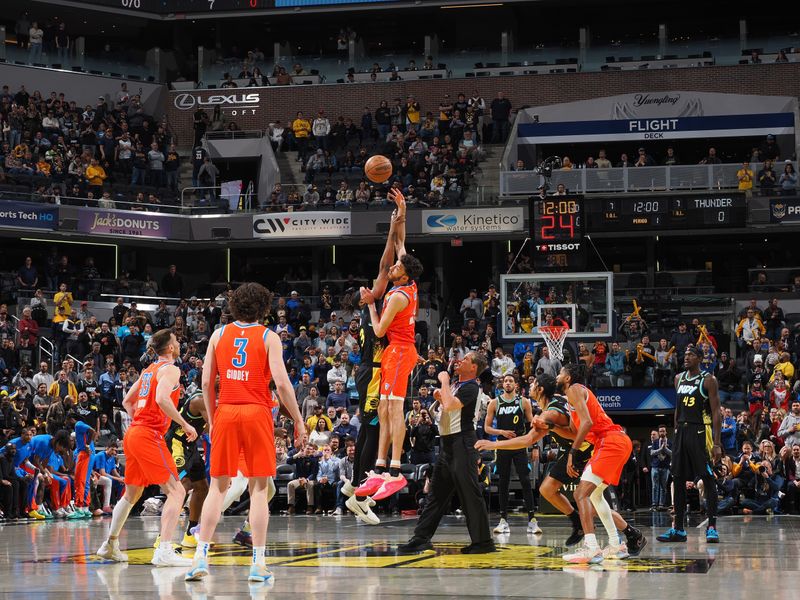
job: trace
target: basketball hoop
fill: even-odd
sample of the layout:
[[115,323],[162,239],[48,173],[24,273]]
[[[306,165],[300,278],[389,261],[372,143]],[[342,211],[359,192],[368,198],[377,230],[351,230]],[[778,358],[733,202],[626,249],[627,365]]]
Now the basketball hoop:
[[561,361],[563,360],[563,346],[569,331],[569,326],[553,325],[551,326],[542,326],[538,327],[538,332],[545,340],[551,358]]

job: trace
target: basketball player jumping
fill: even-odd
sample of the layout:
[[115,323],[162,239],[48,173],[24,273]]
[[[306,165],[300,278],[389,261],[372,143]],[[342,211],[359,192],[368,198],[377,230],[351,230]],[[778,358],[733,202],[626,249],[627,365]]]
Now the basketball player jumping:
[[[378,409],[381,426],[378,453],[374,471],[355,492],[358,497],[371,496],[376,501],[386,498],[406,487],[406,480],[400,473],[401,460],[406,430],[403,409],[409,378],[417,362],[418,356],[415,341],[415,321],[418,304],[417,280],[424,268],[418,259],[406,252],[404,243],[405,233],[403,222],[399,221],[397,230],[396,245],[397,262],[389,268],[388,279],[393,285],[385,297],[382,315],[378,315],[374,296],[367,288],[361,287],[361,298],[369,307],[371,321],[374,333],[378,337],[388,336],[389,343],[382,355],[380,401]],[[405,216],[405,197],[397,190],[392,188],[388,197],[398,205],[398,219]],[[387,461],[390,443],[392,455],[387,474]]]
[[720,460],[722,452],[720,443],[721,427],[720,403],[717,379],[711,374],[703,374],[700,369],[704,351],[694,346],[687,349],[684,355],[684,371],[675,377],[676,392],[675,431],[671,468],[674,481],[674,495],[675,517],[673,527],[656,539],[661,542],[687,542],[687,535],[685,529],[686,503],[686,483],[694,477],[700,477],[710,494],[706,492],[708,521],[706,536],[707,543],[719,543],[719,537],[716,527],[717,504],[716,485],[710,462]]
[[[539,405],[542,412],[533,419],[535,427],[522,437],[494,442],[482,440],[475,445],[479,450],[525,448],[537,442],[549,432],[555,434],[562,448],[566,445],[566,450],[561,453],[540,486],[540,493],[556,508],[571,519],[573,530],[565,544],[569,546],[576,544],[584,537],[579,514],[565,496],[560,491],[563,485],[577,484],[580,478],[567,475],[567,465],[572,439],[577,432],[570,426],[572,413],[566,398],[556,393],[556,380],[551,375],[543,374],[537,377],[530,391],[531,396]],[[615,527],[627,537],[627,555],[637,556],[646,544],[646,539],[641,532],[628,524],[616,511],[612,511]],[[587,442],[583,442],[578,453],[573,453],[573,467],[576,471],[582,470],[590,458],[593,447]],[[626,553],[620,548],[613,552],[607,552],[609,558],[625,558]]]
[[[270,293],[258,283],[245,283],[234,291],[230,304],[234,322],[223,326],[212,334],[206,355],[202,386],[211,437],[211,485],[201,513],[200,529],[197,533],[197,547],[190,570],[184,579],[195,582],[208,575],[208,552],[230,482],[240,469],[240,457],[244,457],[243,474],[248,477],[251,502],[249,517],[252,529],[253,552],[248,581],[267,583],[273,576],[266,566],[265,549],[269,513],[267,500],[268,478],[275,476],[276,464],[270,380],[274,379],[280,401],[288,410],[294,423],[295,444],[299,444],[305,434],[305,428],[282,357],[281,341],[277,334],[257,322],[267,314],[271,301]],[[214,383],[219,375],[219,399]]]
[[[359,343],[361,351],[361,362],[355,374],[356,387],[359,397],[359,406],[361,425],[358,432],[354,462],[354,481],[358,482],[365,475],[373,471],[378,453],[379,435],[390,435],[388,426],[381,431],[378,412],[380,394],[381,372],[381,360],[386,344],[385,338],[377,337],[374,332],[368,305],[359,301],[361,313],[361,325],[359,335]],[[388,283],[389,271],[395,261],[395,249],[397,230],[400,228],[403,240],[405,236],[405,203],[401,202],[391,219],[389,233],[384,250],[379,263],[378,275],[373,285],[371,292],[377,304],[383,296]],[[375,501],[367,496],[354,496],[356,489],[352,482],[346,482],[341,491],[348,498],[346,505],[359,519],[368,524],[376,525],[381,521],[371,508]]]
[[145,369],[126,395],[123,405],[133,420],[123,440],[126,462],[124,495],[115,506],[108,537],[97,552],[100,557],[119,562],[127,562],[127,556],[120,551],[118,537],[131,510],[141,496],[145,487],[152,484],[159,484],[166,491],[167,499],[162,508],[160,542],[151,561],[156,566],[170,567],[191,565],[191,561],[175,553],[171,540],[186,495],[173,460],[164,440],[164,436],[173,420],[180,425],[189,441],[196,439],[197,433],[177,410],[180,388],[180,369],[173,364],[180,354],[180,345],[171,330],[161,330],[152,336],[150,343],[159,359]]

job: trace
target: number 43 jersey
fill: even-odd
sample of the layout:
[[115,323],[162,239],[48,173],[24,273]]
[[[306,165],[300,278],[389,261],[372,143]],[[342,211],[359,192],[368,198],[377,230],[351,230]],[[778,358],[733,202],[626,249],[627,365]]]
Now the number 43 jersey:
[[271,376],[265,342],[269,329],[256,323],[245,323],[233,322],[222,327],[215,349],[215,359],[220,382],[219,404],[264,404],[272,408],[272,400],[269,388]]
[[707,424],[711,423],[711,410],[707,392],[704,386],[705,374],[701,372],[694,376],[685,371],[679,375],[676,390],[677,423]]

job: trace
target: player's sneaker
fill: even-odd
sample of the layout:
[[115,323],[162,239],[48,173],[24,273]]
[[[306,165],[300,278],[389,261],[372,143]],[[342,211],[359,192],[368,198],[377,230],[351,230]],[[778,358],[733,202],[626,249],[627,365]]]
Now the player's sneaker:
[[185,575],[185,581],[199,581],[209,575],[208,565],[206,559],[197,559],[192,565],[192,567],[189,572]]
[[360,520],[369,525],[378,525],[380,521],[379,517],[371,510],[371,506],[375,503],[369,498],[359,502],[356,496],[351,496],[345,503],[347,508]]
[[45,520],[45,519],[44,515],[43,515],[36,510],[32,510],[27,513],[28,517],[37,520]]
[[709,526],[706,531],[706,539],[707,543],[719,543],[719,536],[718,532],[715,527]]
[[626,537],[626,544],[628,552],[630,556],[638,556],[647,543],[647,539],[640,530],[631,527],[632,534]]
[[501,518],[497,526],[493,529],[493,533],[498,535],[505,534],[510,534],[510,528],[506,519]]
[[122,552],[119,547],[119,543],[118,539],[113,540],[105,540],[96,553],[101,558],[117,562],[128,562],[128,555]]
[[235,535],[232,541],[237,544],[248,547],[252,547],[252,536],[251,534],[240,529]]
[[622,542],[616,544],[609,543],[602,551],[603,558],[606,559],[623,560],[629,557],[630,555],[628,551],[626,543]]
[[102,509],[103,514],[107,516],[109,516],[113,515],[113,507],[109,505],[108,506],[104,506]]
[[157,567],[187,567],[192,565],[192,560],[177,554],[171,544],[166,546],[160,545],[155,551],[151,563]]
[[70,513],[68,514],[66,518],[70,520],[77,520],[85,518],[83,513],[81,510],[77,509]]
[[687,542],[687,535],[685,530],[677,530],[671,527],[668,531],[661,535],[657,536],[657,540],[661,542]]
[[333,513],[333,516],[341,516],[343,515],[343,511],[341,507],[337,507]]
[[197,541],[194,535],[189,534],[185,533],[183,537],[181,545],[188,548],[195,548],[197,545]]
[[529,520],[527,527],[527,534],[542,534],[542,531],[538,524],[537,520],[534,518]]
[[249,572],[248,579],[249,582],[260,583],[267,583],[274,578],[273,573],[264,565],[252,564]]
[[94,515],[93,514],[88,508],[84,507],[81,507],[76,511],[81,513],[83,519],[84,518],[90,518]]
[[355,491],[355,496],[371,496],[379,490],[388,476],[388,474],[377,474],[372,471],[370,471],[367,478]]
[[604,559],[603,551],[599,547],[595,549],[590,549],[587,544],[583,545],[574,552],[562,555],[563,560],[570,563],[577,564],[600,564]]
[[391,496],[405,488],[407,485],[407,479],[402,475],[395,476],[397,477],[388,476],[383,483],[379,490],[372,495],[374,501],[379,501]]
[[44,516],[46,520],[52,520],[55,518],[52,512],[47,508],[43,506],[42,506],[39,511]]
[[54,516],[59,519],[63,519],[67,517],[67,513],[64,508],[60,508],[55,512]]
[[583,540],[584,536],[584,531],[580,528],[573,528],[572,532],[565,542],[565,546],[573,546],[579,543]]

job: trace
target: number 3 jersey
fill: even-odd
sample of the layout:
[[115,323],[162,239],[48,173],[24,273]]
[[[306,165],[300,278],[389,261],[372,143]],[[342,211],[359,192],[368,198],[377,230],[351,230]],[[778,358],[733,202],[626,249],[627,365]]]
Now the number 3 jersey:
[[265,327],[256,323],[244,324],[234,322],[223,326],[215,350],[216,365],[220,383],[218,404],[263,404],[272,409],[273,404],[269,388],[271,377],[265,343],[268,331]]
[[704,387],[705,374],[701,372],[696,375],[692,376],[686,370],[679,375],[676,389],[677,423],[711,424],[711,410],[707,392]]

